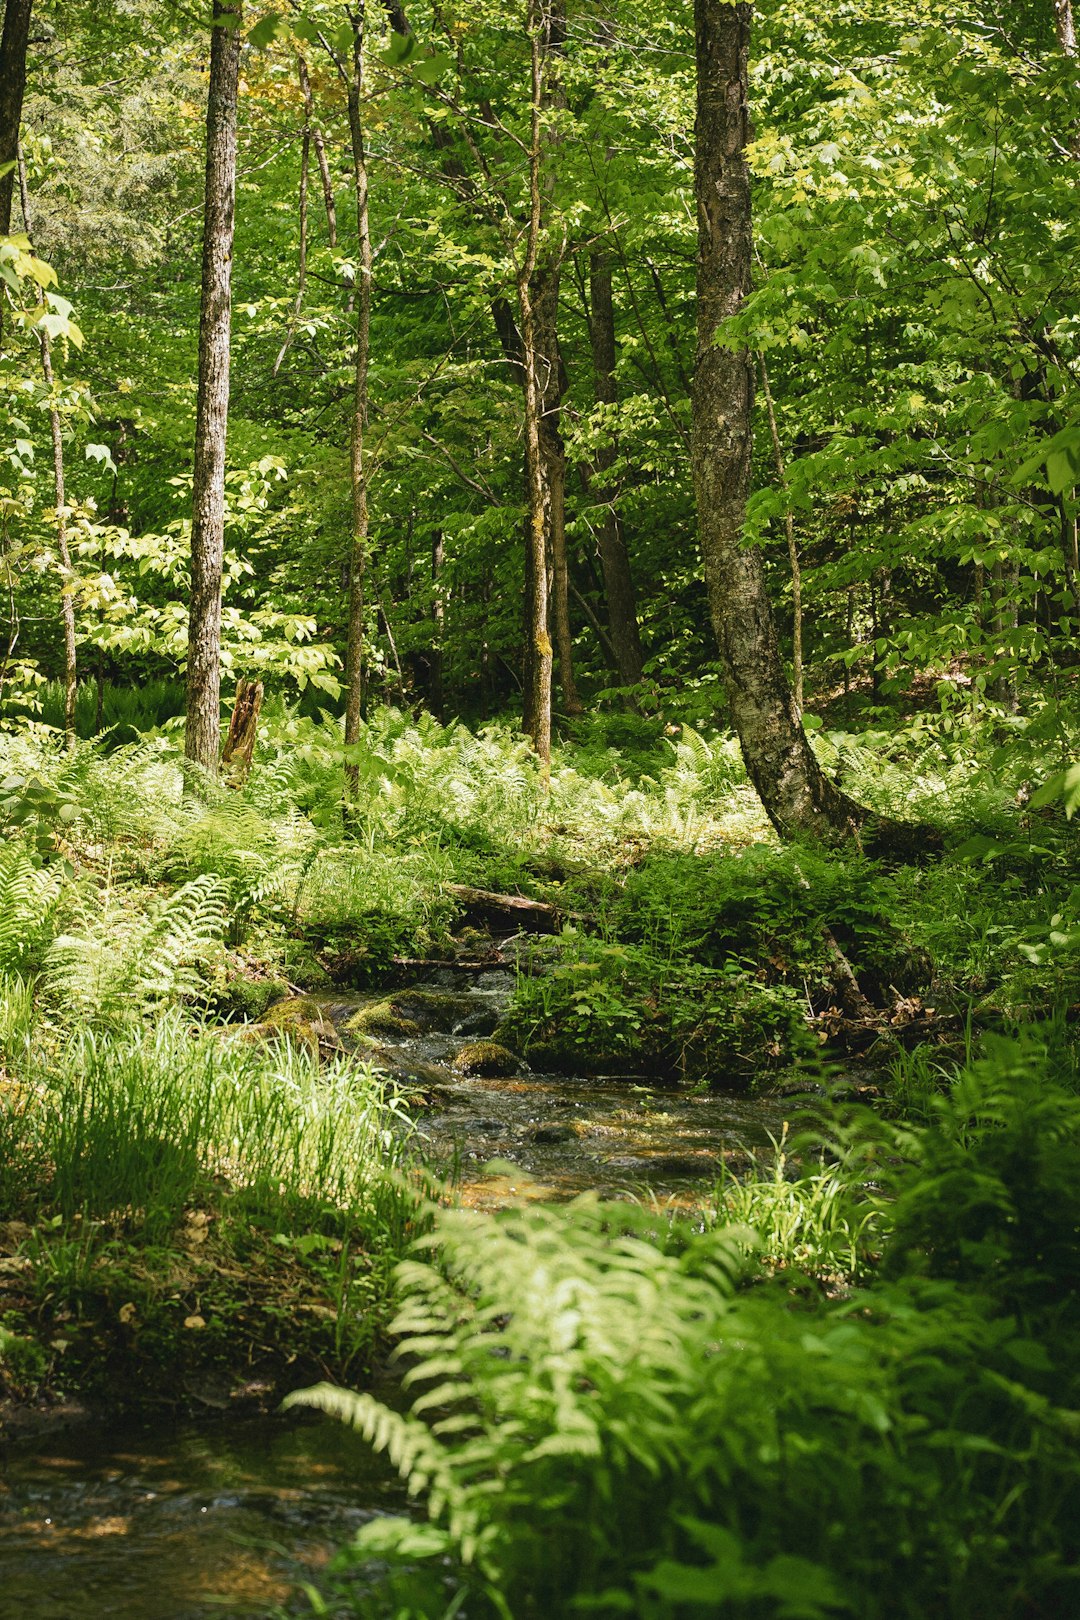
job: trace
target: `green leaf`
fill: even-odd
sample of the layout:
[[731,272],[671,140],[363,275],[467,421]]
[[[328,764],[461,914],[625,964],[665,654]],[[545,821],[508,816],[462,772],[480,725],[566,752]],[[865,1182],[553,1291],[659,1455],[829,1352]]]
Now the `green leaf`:
[[270,45],[277,37],[287,37],[290,31],[286,18],[276,11],[266,13],[248,32],[248,43],[257,48],[264,48]]

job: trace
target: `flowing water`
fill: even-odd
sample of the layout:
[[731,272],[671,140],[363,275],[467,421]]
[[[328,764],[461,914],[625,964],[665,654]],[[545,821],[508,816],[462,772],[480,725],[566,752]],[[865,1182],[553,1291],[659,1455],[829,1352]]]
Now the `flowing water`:
[[[411,989],[390,997],[394,1009],[421,1026],[420,1034],[374,1035],[375,1060],[420,1090],[416,1124],[426,1157],[453,1168],[459,1194],[466,1203],[496,1206],[527,1198],[564,1199],[592,1189],[604,1196],[656,1197],[665,1202],[692,1203],[730,1167],[745,1164],[748,1151],[767,1147],[782,1128],[785,1109],[779,1100],[696,1093],[655,1085],[627,1072],[580,1076],[533,1072],[521,1061],[503,1078],[463,1075],[457,1063],[464,1049],[493,1030],[514,986],[511,974],[503,969],[476,971],[442,968]],[[327,1000],[324,1009],[348,1042],[350,1021],[388,1000],[384,993]],[[494,1160],[496,1173],[483,1171]]]
[[[31,1620],[210,1620],[210,1616],[271,1616],[287,1609],[302,1579],[315,1579],[333,1551],[369,1516],[401,1504],[400,1487],[355,1435],[330,1420],[296,1422],[266,1416],[201,1428],[193,1425],[116,1432],[91,1426],[0,1451],[0,1614]],[[782,1129],[781,1103],[685,1093],[617,1074],[571,1077],[532,1072],[520,1061],[501,1079],[462,1074],[459,1059],[466,1045],[492,1032],[514,985],[511,973],[497,963],[489,970],[442,967],[392,998],[414,1029],[361,1037],[347,1025],[387,999],[387,993],[323,998],[321,1010],[349,1045],[356,1045],[413,1087],[418,1101],[413,1116],[426,1155],[452,1171],[460,1198],[485,1207],[538,1198],[565,1199],[585,1190],[692,1206],[721,1174]]]
[[215,1425],[112,1429],[86,1424],[56,1436],[10,1445],[0,1456],[0,1615],[25,1620],[208,1620],[212,1616],[267,1617],[291,1604],[301,1579],[315,1580],[330,1556],[375,1509],[385,1511],[400,1500],[400,1487],[352,1431],[329,1419],[308,1422],[262,1417]]

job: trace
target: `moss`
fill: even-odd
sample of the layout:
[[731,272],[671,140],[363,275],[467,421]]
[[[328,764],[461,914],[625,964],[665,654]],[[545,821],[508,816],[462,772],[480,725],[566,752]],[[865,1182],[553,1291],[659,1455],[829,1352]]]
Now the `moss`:
[[320,1002],[309,996],[289,997],[270,1009],[261,1023],[250,1027],[250,1038],[257,1038],[277,1034],[318,1056],[323,1047],[340,1047],[340,1038]]
[[475,1004],[470,997],[450,992],[421,989],[408,989],[395,993],[389,1000],[389,1004],[397,1015],[414,1021],[424,1031],[451,1031],[457,1023],[475,1009]]
[[355,1036],[376,1036],[408,1038],[420,1034],[420,1027],[416,1022],[400,1014],[390,999],[368,1005],[349,1018],[345,1026],[348,1033]]
[[289,996],[289,985],[283,981],[273,978],[252,978],[240,976],[228,981],[217,1000],[218,1010],[226,1016],[232,1015],[254,1020],[263,1018],[271,1007]]
[[520,1060],[507,1048],[492,1040],[480,1040],[468,1044],[460,1049],[454,1061],[454,1068],[462,1074],[478,1077],[501,1078],[513,1075],[520,1066]]

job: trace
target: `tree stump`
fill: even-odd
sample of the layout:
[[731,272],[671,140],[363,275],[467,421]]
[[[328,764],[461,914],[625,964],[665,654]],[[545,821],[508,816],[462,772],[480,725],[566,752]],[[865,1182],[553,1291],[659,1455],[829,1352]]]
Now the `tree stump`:
[[259,716],[264,692],[263,683],[241,677],[238,681],[233,711],[221,761],[223,775],[236,787],[246,780],[251,766]]

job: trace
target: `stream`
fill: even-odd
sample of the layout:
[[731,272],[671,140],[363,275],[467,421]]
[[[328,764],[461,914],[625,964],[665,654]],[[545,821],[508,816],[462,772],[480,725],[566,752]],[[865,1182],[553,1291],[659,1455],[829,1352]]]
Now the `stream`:
[[[401,1487],[356,1435],[329,1419],[262,1417],[124,1429],[87,1424],[52,1437],[12,1442],[0,1451],[0,1614],[35,1620],[202,1620],[221,1615],[257,1617],[310,1612],[296,1594],[300,1580],[315,1580],[330,1556],[371,1514],[400,1507]],[[319,996],[319,1016],[346,1044],[399,1078],[419,1099],[412,1116],[423,1155],[450,1176],[463,1203],[488,1208],[534,1199],[566,1199],[591,1188],[608,1197],[654,1198],[667,1205],[694,1207],[727,1166],[734,1169],[781,1131],[786,1106],[779,1100],[686,1093],[622,1073],[576,1077],[532,1072],[520,1059],[501,1077],[476,1077],[461,1072],[463,1049],[492,1033],[513,989],[513,973],[497,955],[491,967],[439,966],[402,990]]]
[[[422,1105],[414,1118],[424,1156],[453,1177],[458,1194],[465,1204],[495,1207],[526,1199],[566,1199],[591,1189],[606,1197],[655,1197],[665,1203],[693,1205],[727,1169],[745,1165],[748,1151],[769,1148],[791,1106],[779,1099],[692,1092],[650,1084],[640,1076],[616,1072],[576,1076],[534,1072],[519,1058],[505,1077],[463,1075],[458,1065],[465,1049],[493,1032],[514,988],[513,973],[498,965],[483,970],[440,967],[405,990],[321,999],[325,1014],[351,1045],[349,1025],[375,1008],[386,1006],[420,1028],[416,1034],[390,1034],[376,1030],[358,1050],[421,1092]],[[494,1175],[483,1171],[492,1160],[501,1167]]]

